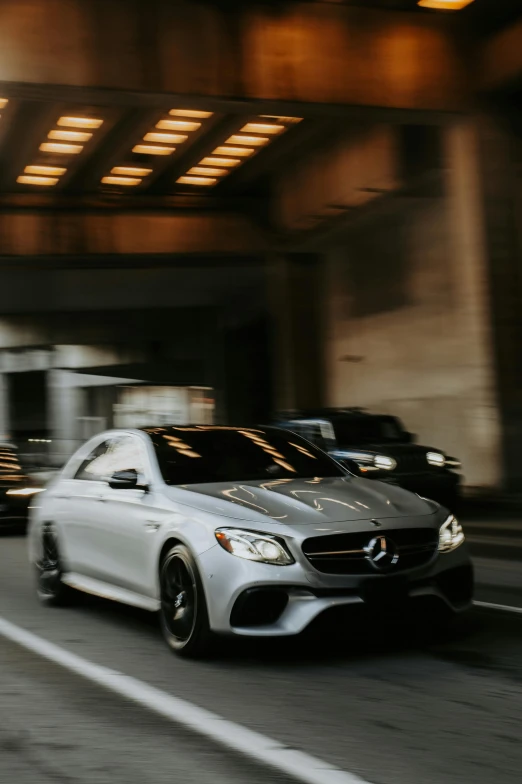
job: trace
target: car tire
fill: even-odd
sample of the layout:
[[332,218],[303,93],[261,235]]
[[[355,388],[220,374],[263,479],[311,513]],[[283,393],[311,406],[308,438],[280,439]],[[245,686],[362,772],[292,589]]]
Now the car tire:
[[202,583],[194,557],[186,546],[180,544],[171,548],[162,559],[160,566],[160,623],[165,640],[171,649],[180,656],[195,658],[211,653],[213,638],[209,624],[207,606]]
[[74,602],[77,593],[71,588],[62,582],[63,564],[61,558],[56,530],[52,523],[47,523],[42,526],[39,559],[35,564],[36,568],[37,594],[41,603],[48,606],[67,606]]

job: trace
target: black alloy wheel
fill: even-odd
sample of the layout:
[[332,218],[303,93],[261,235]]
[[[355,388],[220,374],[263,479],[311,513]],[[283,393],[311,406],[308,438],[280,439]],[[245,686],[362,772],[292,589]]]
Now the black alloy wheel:
[[40,600],[44,604],[57,606],[69,603],[74,591],[62,582],[63,567],[60,558],[58,540],[55,528],[51,523],[45,523],[42,528],[40,546],[40,557],[36,564],[37,582],[37,593]]
[[212,636],[210,631],[205,596],[195,561],[188,548],[183,545],[175,545],[165,556],[160,566],[160,597],[161,601],[160,618],[163,634],[167,643],[176,653],[188,657],[198,657],[209,651]]

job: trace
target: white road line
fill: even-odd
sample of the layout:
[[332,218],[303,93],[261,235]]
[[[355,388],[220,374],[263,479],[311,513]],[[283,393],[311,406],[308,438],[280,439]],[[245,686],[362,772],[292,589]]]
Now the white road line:
[[238,753],[265,767],[270,767],[305,784],[369,784],[359,777],[344,771],[306,753],[290,748],[271,738],[242,726],[184,700],[171,695],[130,676],[92,662],[62,648],[0,617],[0,635],[30,651],[64,668],[146,708],[209,739],[227,749]]
[[522,608],[494,603],[485,602],[479,601],[475,601],[472,603],[476,606],[488,609],[493,609],[498,610],[520,614],[522,614]]

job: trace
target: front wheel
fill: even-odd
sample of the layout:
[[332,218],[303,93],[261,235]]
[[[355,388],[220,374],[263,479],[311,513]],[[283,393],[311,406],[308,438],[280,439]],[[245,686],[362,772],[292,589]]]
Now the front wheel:
[[36,564],[37,595],[42,603],[51,606],[63,606],[71,603],[75,591],[62,582],[63,566],[60,555],[56,531],[52,523],[45,523],[42,528],[40,546],[40,556]]
[[173,651],[185,657],[199,657],[210,651],[212,636],[209,625],[207,608],[202,584],[194,558],[188,548],[183,545],[175,545],[165,556],[160,566],[160,595],[161,599],[160,618],[161,626],[166,642]]

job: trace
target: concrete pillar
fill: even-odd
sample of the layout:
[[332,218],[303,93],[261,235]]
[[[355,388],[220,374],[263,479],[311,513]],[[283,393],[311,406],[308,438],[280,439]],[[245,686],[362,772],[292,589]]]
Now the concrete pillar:
[[9,403],[8,376],[4,373],[0,373],[0,441],[10,441],[10,426]]
[[75,378],[76,374],[69,371],[55,369],[48,371],[48,426],[52,443],[50,447],[50,455],[53,465],[62,465],[70,457],[80,444],[82,439],[79,433],[79,417],[81,413],[81,389],[76,383]]
[[314,254],[287,254],[272,257],[267,266],[268,298],[271,320],[275,407],[279,410],[286,410],[317,407],[323,404],[324,367],[323,360],[322,311],[323,300],[321,267],[322,258]]
[[462,120],[447,129],[445,138],[446,178],[450,252],[452,259],[452,295],[455,313],[455,340],[461,344],[461,360],[459,372],[467,374],[466,396],[460,408],[467,460],[473,467],[471,481],[474,486],[497,487],[502,484],[501,425],[495,363],[495,345],[490,296],[490,269],[492,261],[488,245],[488,223],[486,218],[483,150],[480,143],[480,129],[475,120]]
[[487,276],[493,343],[495,352],[496,392],[499,405],[502,433],[501,447],[504,488],[520,492],[522,477],[522,250],[520,222],[522,217],[520,166],[519,160],[521,140],[513,133],[507,115],[490,115],[477,118],[476,124],[482,212],[487,260]]

